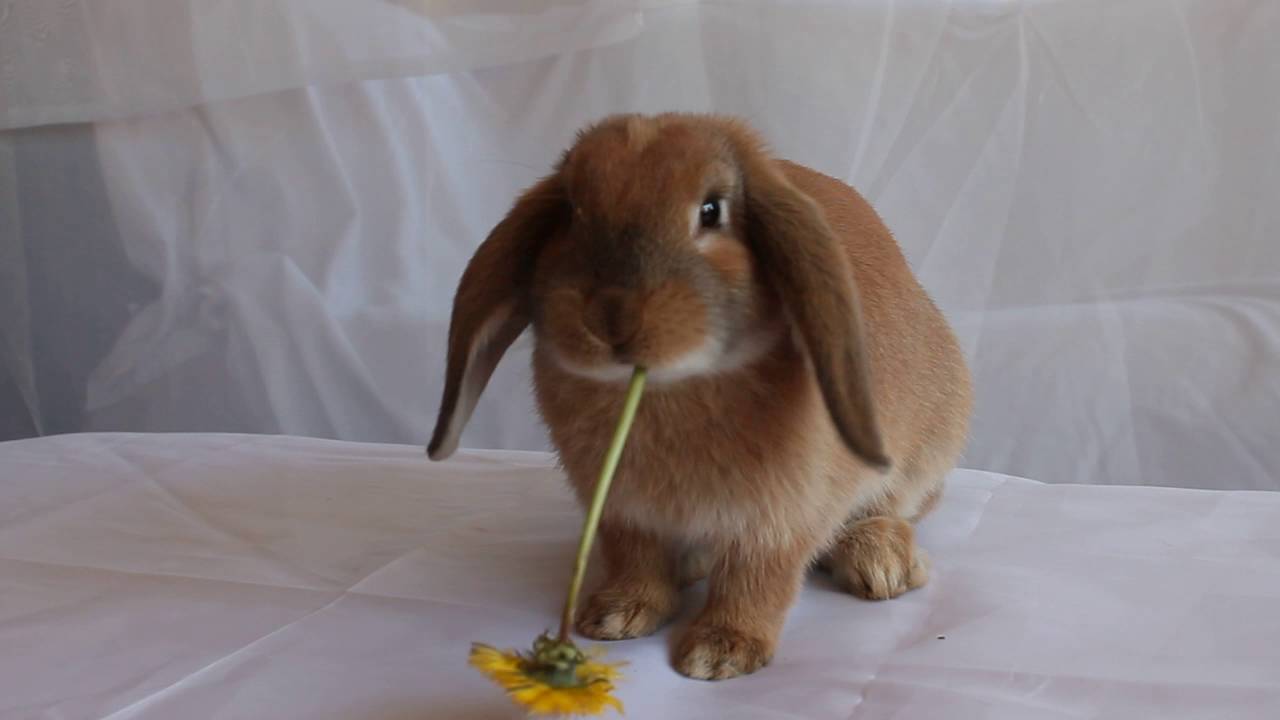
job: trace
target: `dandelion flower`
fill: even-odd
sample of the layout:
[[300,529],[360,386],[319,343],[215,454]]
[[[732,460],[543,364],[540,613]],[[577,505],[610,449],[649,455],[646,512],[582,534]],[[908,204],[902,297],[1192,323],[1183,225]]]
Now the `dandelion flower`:
[[535,641],[533,653],[524,654],[510,650],[504,652],[487,645],[474,643],[469,663],[504,689],[515,703],[523,707],[532,715],[599,715],[609,707],[623,713],[623,706],[612,694],[614,681],[621,676],[617,665],[601,662],[588,656],[569,642],[554,640],[545,635]]
[[604,502],[637,409],[646,374],[643,368],[637,367],[634,371],[615,433],[606,454],[584,525],[558,636],[553,638],[544,633],[534,642],[532,652],[500,651],[487,645],[474,642],[468,662],[504,689],[514,702],[533,715],[597,715],[611,708],[623,713],[623,705],[612,695],[614,681],[620,677],[619,665],[600,662],[595,653],[588,654],[575,647],[569,636],[592,542],[602,513]]

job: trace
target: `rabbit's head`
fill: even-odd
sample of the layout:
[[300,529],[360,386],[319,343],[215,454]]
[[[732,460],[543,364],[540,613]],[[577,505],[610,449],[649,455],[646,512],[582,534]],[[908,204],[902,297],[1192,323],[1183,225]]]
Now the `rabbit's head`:
[[459,284],[451,321],[445,393],[429,453],[438,460],[451,454],[483,388],[505,349],[531,323],[538,346],[568,373],[600,382],[624,382],[635,365],[646,367],[655,386],[744,368],[792,336],[804,349],[833,420],[847,446],[873,466],[886,463],[871,400],[860,313],[849,260],[816,204],[787,181],[752,132],[736,121],[710,116],[670,114],[657,116],[615,115],[582,132],[553,172],[524,193],[476,251]]

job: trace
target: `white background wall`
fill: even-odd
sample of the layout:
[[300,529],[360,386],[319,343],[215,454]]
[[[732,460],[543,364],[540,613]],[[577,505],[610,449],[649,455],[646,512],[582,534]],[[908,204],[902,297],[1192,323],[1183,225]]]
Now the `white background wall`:
[[[439,400],[450,297],[466,258],[521,188],[543,173],[581,125],[615,111],[704,110],[739,114],[753,121],[783,155],[854,183],[885,216],[925,284],[956,325],[976,373],[979,405],[966,465],[1053,481],[1280,489],[1280,42],[1280,2],[1142,0],[735,2],[544,0],[516,3],[288,1],[57,3],[17,0],[0,23],[0,433],[9,436],[87,430],[270,432],[410,443],[425,442]],[[477,447],[545,448],[529,395],[525,337],[502,364],[463,441]]]

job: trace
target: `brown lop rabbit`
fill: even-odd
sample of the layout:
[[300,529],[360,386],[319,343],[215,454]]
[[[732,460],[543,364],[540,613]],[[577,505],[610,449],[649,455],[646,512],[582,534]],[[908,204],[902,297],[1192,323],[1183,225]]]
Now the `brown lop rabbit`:
[[681,114],[612,116],[582,132],[552,173],[526,191],[476,251],[458,286],[451,322],[444,399],[428,451],[433,460],[449,457],[492,372],[510,343],[530,324],[534,333],[533,369],[537,403],[577,498],[588,500],[619,413],[632,365],[647,367],[650,380],[602,518],[599,539],[608,579],[584,604],[576,623],[581,634],[603,641],[652,634],[677,612],[683,585],[708,577],[707,604],[675,645],[674,668],[690,678],[723,679],[751,673],[769,662],[808,567],[817,563],[858,598],[888,599],[925,584],[929,565],[910,524],[930,510],[966,441],[971,404],[970,376],[951,328],[912,274],[891,234],[865,199],[841,182],[790,162],[772,159],[751,129],[731,118]]

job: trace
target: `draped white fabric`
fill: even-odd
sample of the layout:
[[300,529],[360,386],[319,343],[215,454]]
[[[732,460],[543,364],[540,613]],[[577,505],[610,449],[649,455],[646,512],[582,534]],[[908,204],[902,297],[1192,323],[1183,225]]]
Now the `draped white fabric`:
[[[528,453],[466,452],[446,464],[429,463],[418,447],[256,436],[81,434],[0,444],[0,670],[0,718],[159,720],[207,718],[255,720],[495,720],[520,717],[497,689],[465,664],[471,642],[520,648],[557,620],[581,515],[549,457]],[[1044,484],[978,471],[957,471],[939,508],[920,526],[919,539],[935,566],[929,585],[885,603],[855,600],[815,573],[790,614],[771,666],[753,675],[722,683],[684,680],[668,664],[672,637],[693,618],[705,588],[693,587],[678,622],[655,637],[604,645],[611,659],[630,662],[618,691],[630,719],[663,720],[730,718],[747,720],[941,718],[950,720],[1193,719],[1271,720],[1280,704],[1280,616],[1280,493]]]
[[457,71],[526,61],[608,44],[636,36],[643,26],[635,0],[525,0],[515,3],[492,0],[225,0],[116,0],[108,4],[83,0],[11,0],[0,9],[0,47],[4,48],[5,72],[0,73],[0,129],[32,125],[131,118],[200,104],[302,87]]
[[[965,465],[1050,481],[1280,489],[1280,81],[1280,3],[1242,0],[1142,0],[726,2],[547,0],[523,3],[293,1],[57,3],[19,0],[0,9],[0,210],[0,431],[8,436],[86,430],[281,432],[343,439],[422,443],[431,429],[443,377],[443,347],[451,295],[464,262],[519,190],[542,174],[582,124],[614,111],[711,110],[746,116],[786,155],[857,185],[885,216],[926,285],[956,324],[976,374],[979,404]],[[527,336],[505,358],[462,441],[470,447],[540,449],[547,445],[528,396]]]

